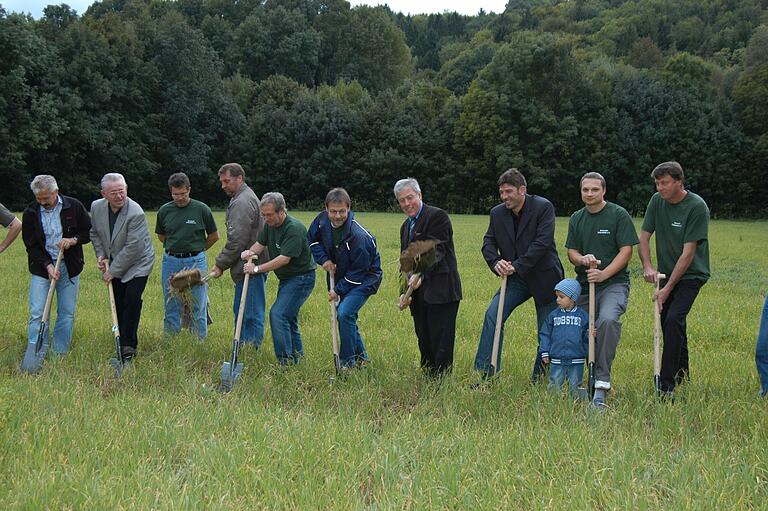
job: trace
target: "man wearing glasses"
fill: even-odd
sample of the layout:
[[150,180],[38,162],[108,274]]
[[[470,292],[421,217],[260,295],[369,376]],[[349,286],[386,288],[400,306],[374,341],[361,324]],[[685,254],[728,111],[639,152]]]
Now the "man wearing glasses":
[[93,202],[91,206],[92,225],[90,235],[97,260],[97,265],[102,274],[103,282],[112,283],[120,332],[121,351],[120,356],[123,362],[131,361],[137,352],[138,340],[138,330],[143,302],[142,295],[154,264],[155,254],[145,214],[140,205],[128,197],[127,192],[128,187],[123,176],[118,173],[106,173],[101,180],[101,198]]

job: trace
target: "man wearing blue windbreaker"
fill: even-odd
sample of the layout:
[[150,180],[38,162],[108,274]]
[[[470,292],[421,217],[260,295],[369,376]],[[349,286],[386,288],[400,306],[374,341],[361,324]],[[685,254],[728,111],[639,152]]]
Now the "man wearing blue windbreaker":
[[358,313],[369,297],[377,292],[382,278],[381,263],[375,237],[356,221],[351,209],[351,198],[344,188],[334,188],[328,192],[325,201],[326,209],[317,216],[310,225],[307,235],[313,257],[329,274],[333,273],[335,279],[334,288],[330,290],[330,278],[328,278],[329,291],[328,296],[329,301],[338,303],[337,314],[340,338],[340,350],[339,357],[343,368],[353,368],[367,363],[369,359],[357,323]]

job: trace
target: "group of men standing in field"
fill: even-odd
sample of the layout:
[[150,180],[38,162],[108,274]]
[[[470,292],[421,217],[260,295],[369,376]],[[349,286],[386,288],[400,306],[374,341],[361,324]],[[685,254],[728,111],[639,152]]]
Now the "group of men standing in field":
[[[233,313],[237,316],[245,274],[250,274],[241,339],[258,349],[264,338],[267,273],[273,271],[280,284],[269,317],[275,352],[280,366],[297,364],[305,353],[298,323],[299,310],[314,288],[316,263],[326,270],[329,301],[337,305],[340,340],[340,359],[343,369],[365,365],[369,359],[357,322],[359,311],[380,286],[383,272],[375,237],[355,219],[348,193],[340,187],[328,192],[324,208],[307,229],[287,212],[284,196],[274,191],[259,198],[246,183],[243,167],[231,162],[217,171],[222,190],[231,198],[226,211],[227,239],[209,274],[205,254],[220,238],[210,207],[190,197],[191,183],[184,173],[173,174],[168,182],[172,200],[159,208],[155,232],[164,247],[161,273],[165,306],[164,333],[174,336],[187,320],[189,330],[203,340],[207,334],[207,284],[193,285],[190,311],[184,312],[184,305],[169,287],[171,275],[184,269],[197,268],[205,275],[218,279],[228,268],[235,286]],[[656,298],[661,306],[664,347],[661,369],[661,390],[668,394],[689,376],[686,317],[701,287],[709,277],[708,232],[709,210],[701,197],[685,189],[683,169],[676,161],[659,164],[651,174],[658,190],[649,201],[639,238],[627,211],[605,200],[606,181],[596,172],[584,174],[579,185],[584,207],[570,217],[566,248],[581,288],[594,282],[596,290],[595,406],[603,406],[611,384],[611,369],[621,334],[621,317],[626,311],[630,288],[628,264],[637,243],[645,280],[655,283],[660,273],[667,276]],[[64,354],[69,349],[83,257],[82,246],[92,240],[103,280],[113,284],[124,362],[136,357],[143,292],[156,259],[146,218],[140,206],[128,197],[126,179],[112,172],[101,179],[101,198],[92,203],[90,217],[79,200],[60,194],[54,177],[41,174],[30,183],[36,200],[25,209],[21,223],[1,207],[0,222],[10,228],[0,247],[4,251],[21,229],[32,275],[30,290],[29,350],[37,339],[50,279],[56,280],[57,318],[53,336],[53,351]],[[492,273],[506,277],[502,321],[529,298],[534,299],[539,333],[556,307],[555,289],[565,276],[554,241],[555,209],[547,199],[527,193],[526,179],[517,169],[509,169],[498,178],[501,203],[492,209],[481,252]],[[395,183],[394,194],[406,218],[400,229],[401,251],[416,241],[435,240],[434,257],[429,267],[405,276],[410,292],[400,296],[400,309],[410,308],[424,371],[438,378],[452,368],[457,314],[462,293],[449,216],[441,209],[424,203],[419,182],[409,177]],[[491,358],[501,289],[493,296],[484,318],[474,366],[481,375],[481,386],[501,368],[502,343],[493,364]],[[547,363],[570,363],[537,351],[530,380],[537,383],[545,376]],[[656,267],[650,255],[650,238],[656,233]],[[576,307],[584,307],[589,297],[575,292]],[[55,265],[61,250],[64,259]]]

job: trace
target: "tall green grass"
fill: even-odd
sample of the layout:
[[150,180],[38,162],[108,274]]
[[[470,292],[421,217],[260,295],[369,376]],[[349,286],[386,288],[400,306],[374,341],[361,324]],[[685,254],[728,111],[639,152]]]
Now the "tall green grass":
[[[138,360],[119,381],[108,363],[113,350],[107,292],[98,277],[91,246],[87,246],[72,350],[65,358],[48,360],[40,376],[19,376],[19,364],[25,345],[29,277],[22,241],[0,256],[2,311],[0,322],[0,509],[563,509],[768,509],[768,403],[758,399],[753,353],[760,308],[768,283],[768,223],[714,221],[710,227],[713,277],[703,289],[688,320],[692,381],[680,389],[680,399],[672,404],[658,404],[652,394],[652,287],[642,281],[637,255],[632,259],[632,292],[613,374],[614,390],[608,411],[601,413],[527,383],[536,345],[534,310],[530,302],[516,311],[507,324],[503,371],[495,385],[479,392],[468,389],[476,377],[471,369],[484,311],[498,284],[479,255],[487,217],[452,216],[464,296],[459,312],[454,372],[440,385],[422,377],[418,368],[418,352],[410,315],[396,309],[399,214],[363,214],[357,217],[379,240],[386,280],[361,312],[360,325],[373,364],[345,380],[328,383],[333,370],[324,274],[299,317],[307,355],[300,365],[285,372],[277,370],[269,334],[260,352],[244,349],[245,374],[230,394],[216,392],[218,373],[231,345],[233,286],[227,274],[209,287],[214,323],[204,344],[185,333],[169,341],[163,338],[159,261],[145,291]],[[557,244],[562,255],[567,219],[557,219]],[[268,281],[268,304],[274,299],[277,282],[273,274]],[[314,214],[295,213],[307,225]]]

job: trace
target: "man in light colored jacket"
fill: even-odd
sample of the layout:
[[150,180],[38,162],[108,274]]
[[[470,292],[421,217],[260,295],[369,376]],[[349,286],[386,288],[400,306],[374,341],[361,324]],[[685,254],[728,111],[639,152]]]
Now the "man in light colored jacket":
[[[218,174],[222,189],[231,199],[226,211],[227,240],[225,245],[215,260],[215,264],[211,272],[214,277],[219,278],[226,269],[230,270],[231,277],[235,284],[233,311],[236,322],[239,309],[244,279],[243,262],[240,258],[241,253],[255,243],[263,227],[264,222],[260,214],[260,200],[245,182],[245,172],[241,165],[234,163],[227,163],[219,169]],[[241,334],[241,342],[251,343],[257,350],[261,345],[264,337],[265,304],[266,300],[265,292],[266,272],[250,276]],[[259,255],[258,263],[262,264],[270,260],[269,255],[266,250]]]
[[117,173],[108,173],[101,179],[101,194],[103,198],[93,202],[91,206],[92,225],[90,235],[94,248],[98,266],[105,282],[112,282],[114,292],[120,335],[122,361],[129,361],[135,356],[138,344],[138,329],[142,306],[142,295],[154,264],[155,254],[145,214],[141,206],[127,196],[127,185],[123,176]]

